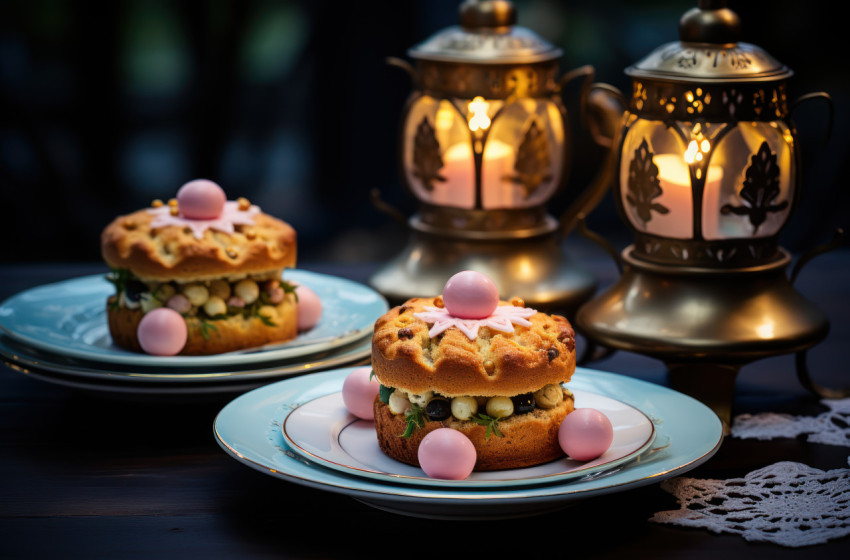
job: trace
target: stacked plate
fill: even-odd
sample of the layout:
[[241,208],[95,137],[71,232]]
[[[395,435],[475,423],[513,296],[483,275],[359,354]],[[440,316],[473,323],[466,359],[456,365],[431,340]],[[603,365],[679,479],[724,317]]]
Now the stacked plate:
[[576,407],[593,407],[608,415],[614,426],[614,442],[604,455],[586,463],[566,458],[531,468],[479,473],[460,481],[429,479],[419,468],[397,462],[381,453],[372,422],[358,419],[346,411],[341,396],[342,383],[355,368],[347,367],[273,383],[238,396],[222,409],[214,422],[214,433],[221,447],[237,461],[274,477],[310,487],[343,494],[380,509],[417,517],[452,519],[489,519],[533,515],[566,507],[579,500],[655,483],[699,466],[716,452],[722,440],[722,426],[716,414],[698,401],[667,388],[616,374],[579,368],[568,385],[576,397]]
[[0,354],[9,366],[43,380],[77,388],[119,393],[177,395],[220,393],[240,393],[280,378],[338,367],[369,363],[373,323],[388,310],[388,303],[379,293],[364,285],[342,278],[301,270],[287,270],[285,279],[312,288],[323,302],[322,317],[316,327],[285,343],[218,355],[161,357],[130,352],[114,346],[110,337],[106,320],[106,299],[115,289],[102,275],[87,276],[33,288],[7,299],[0,307]]

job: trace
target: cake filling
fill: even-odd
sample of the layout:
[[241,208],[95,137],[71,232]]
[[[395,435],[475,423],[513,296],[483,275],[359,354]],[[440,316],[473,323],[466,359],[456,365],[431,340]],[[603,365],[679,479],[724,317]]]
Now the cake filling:
[[270,309],[284,302],[287,293],[294,293],[296,286],[281,279],[281,270],[257,275],[250,275],[239,278],[222,278],[205,281],[180,282],[172,281],[160,282],[141,280],[126,269],[113,269],[106,277],[116,288],[116,296],[110,299],[110,304],[119,308],[138,309],[145,313],[160,307],[170,307],[185,317],[196,317],[204,321],[214,321],[239,315],[258,318],[270,326],[275,326],[271,318],[277,315]]
[[548,384],[536,391],[510,397],[502,396],[485,397],[481,396],[469,396],[447,397],[428,391],[422,394],[411,393],[398,389],[380,385],[379,399],[388,406],[391,413],[395,415],[404,415],[407,420],[407,428],[401,437],[409,437],[417,428],[421,428],[425,421],[468,421],[487,426],[487,438],[492,434],[502,438],[498,423],[514,416],[532,413],[536,410],[546,410],[558,407],[565,399],[573,399],[572,393],[558,384]]

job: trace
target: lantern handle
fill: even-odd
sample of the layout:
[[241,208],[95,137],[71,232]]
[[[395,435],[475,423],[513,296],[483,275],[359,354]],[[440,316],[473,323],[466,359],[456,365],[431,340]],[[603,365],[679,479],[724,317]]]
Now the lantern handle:
[[820,398],[829,399],[842,399],[850,397],[850,388],[833,388],[822,386],[813,380],[807,364],[807,352],[804,350],[796,353],[796,366],[798,379],[803,387]]
[[561,216],[559,236],[563,239],[600,203],[612,182],[618,157],[617,144],[621,121],[626,108],[624,97],[614,86],[592,81],[596,73],[591,66],[584,66],[566,74],[561,81],[562,87],[572,79],[582,76],[586,79],[582,85],[581,106],[582,123],[589,131],[594,141],[605,150],[605,155],[595,177],[579,196]]
[[414,66],[405,60],[397,57],[389,57],[385,60],[388,65],[400,68],[409,74],[414,85],[418,90],[419,86],[419,76]]
[[834,118],[835,110],[833,101],[830,95],[825,92],[814,92],[802,96],[795,100],[791,105],[789,112],[792,114],[797,107],[803,103],[815,99],[820,99],[826,102],[829,112],[829,117],[827,125],[827,129],[826,138],[824,144],[827,144],[831,139],[834,123]]
[[370,193],[371,200],[375,208],[383,212],[402,225],[407,225],[408,219],[402,212],[382,199],[379,189],[373,188]]
[[[850,388],[837,389],[821,386],[812,379],[807,363],[807,354],[805,350],[796,353],[796,366],[798,379],[805,389],[822,398],[846,398],[850,396]],[[813,248],[800,258],[795,265],[789,278],[790,284],[794,283],[802,267],[816,257],[839,247],[844,240],[844,230],[840,228],[834,232],[833,237],[828,243]]]
[[801,256],[793,268],[789,278],[790,283],[793,284],[803,267],[816,257],[833,250],[839,247],[845,240],[843,228],[838,228],[834,233],[832,238],[829,242],[811,249]]
[[619,274],[622,275],[623,269],[622,259],[620,254],[616,249],[613,244],[609,242],[606,238],[599,234],[588,228],[586,222],[586,216],[582,213],[577,216],[577,222],[576,229],[579,234],[598,245],[610,255],[616,266]]

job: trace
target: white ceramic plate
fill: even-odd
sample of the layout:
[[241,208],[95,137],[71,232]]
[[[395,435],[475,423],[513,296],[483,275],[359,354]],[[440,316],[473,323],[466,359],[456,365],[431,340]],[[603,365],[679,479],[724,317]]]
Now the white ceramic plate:
[[114,345],[109,334],[106,318],[106,300],[115,288],[101,275],[88,276],[33,288],[7,299],[0,307],[0,327],[8,336],[42,351],[102,364],[165,368],[197,367],[234,368],[251,364],[299,358],[341,347],[366,335],[373,329],[374,322],[390,308],[383,296],[368,286],[338,277],[300,270],[288,270],[283,273],[285,279],[311,288],[321,299],[323,306],[322,318],[314,328],[285,343],[237,352],[207,356],[182,356],[164,357],[130,352]]
[[[446,481],[428,478],[420,468],[405,464],[386,456],[379,448],[373,422],[361,420],[347,412],[340,391],[313,400],[294,409],[286,418],[282,428],[284,439],[292,450],[323,465],[349,474],[374,478],[389,483],[402,483],[443,486]],[[606,414],[614,426],[614,439],[608,451],[596,459],[584,462],[564,458],[533,467],[487,472],[473,472],[466,480],[454,482],[455,486],[473,487],[497,484],[501,486],[522,485],[562,481],[611,469],[636,458],[650,447],[656,436],[652,421],[636,408],[606,397],[577,390],[574,394],[576,408],[594,408]]]
[[186,390],[191,390],[190,383],[201,391],[201,385],[220,385],[237,381],[256,384],[295,375],[359,363],[367,363],[371,355],[371,337],[367,336],[344,347],[294,360],[250,365],[239,369],[183,368],[176,370],[165,368],[138,368],[85,362],[39,351],[0,334],[0,354],[9,366],[21,370],[48,381],[52,380],[68,386],[72,381],[78,388],[143,392],[171,392],[179,390],[180,386],[187,385]]
[[504,485],[471,488],[449,481],[434,486],[393,484],[363,476],[352,476],[307,459],[292,450],[284,440],[281,428],[288,414],[302,404],[341,390],[344,379],[355,368],[343,368],[280,381],[256,389],[234,399],[219,412],[212,429],[221,447],[236,460],[249,467],[282,480],[321,490],[343,494],[380,509],[411,516],[446,519],[491,519],[534,515],[563,508],[585,499],[656,483],[694,468],[708,460],[718,449],[722,440],[722,426],[715,413],[695,399],[661,386],[611,373],[579,368],[568,386],[572,390],[604,395],[639,409],[651,419],[657,432],[654,446],[636,459],[610,471],[602,471],[596,476],[582,477],[548,484]]

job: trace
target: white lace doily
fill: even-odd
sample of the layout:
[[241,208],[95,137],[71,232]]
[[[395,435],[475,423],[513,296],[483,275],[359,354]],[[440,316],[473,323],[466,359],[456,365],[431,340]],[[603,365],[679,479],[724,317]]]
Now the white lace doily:
[[850,399],[825,399],[821,401],[830,410],[817,416],[810,417],[804,416],[797,417],[785,414],[765,413],[754,415],[745,414],[735,417],[731,430],[732,437],[744,439],[757,439],[764,440],[776,438],[793,438],[805,433],[810,442],[850,447]]
[[[850,535],[850,469],[823,471],[796,462],[781,462],[750,473],[741,479],[719,480],[704,480],[680,477],[663,482],[661,487],[677,498],[681,509],[656,513],[651,521],[682,526],[704,528],[717,533],[736,533],[750,541],[769,542],[790,547],[807,546]],[[821,401],[829,410],[817,416],[795,416],[773,413],[745,414],[735,417],[731,430],[731,437],[746,439],[794,438],[804,433],[810,442],[850,447],[850,399],[830,400]]]
[[750,473],[743,478],[726,480],[700,479],[679,477],[662,482],[661,487],[677,497],[681,509],[656,513],[649,521],[687,527],[702,528],[718,533],[731,533],[740,535],[748,541],[768,542],[790,547],[799,547],[823,543],[829,540],[850,535],[850,469],[838,469],[826,472],[793,462],[781,462]]

